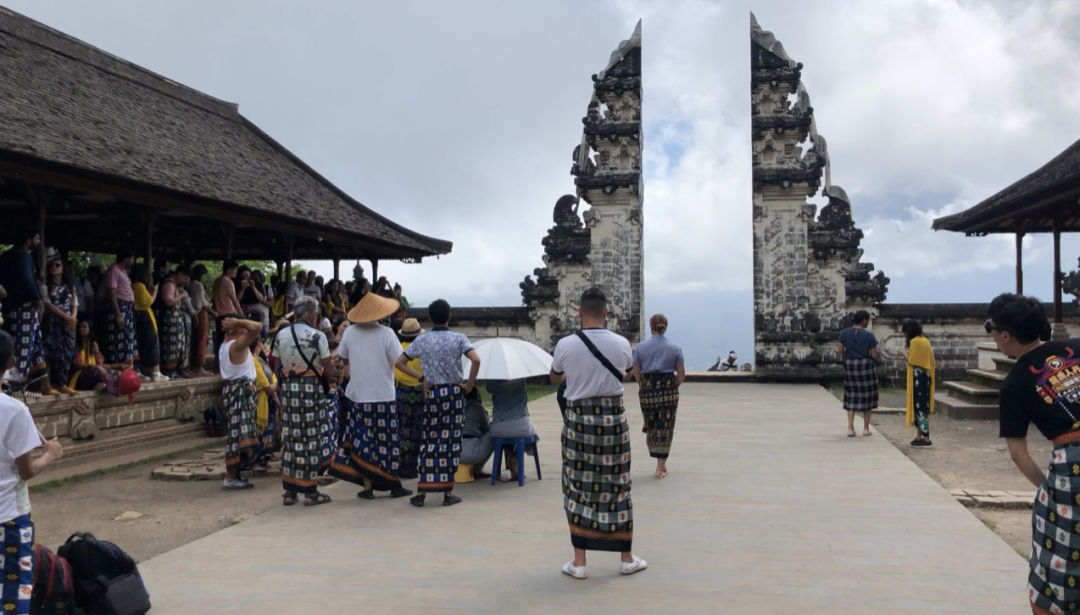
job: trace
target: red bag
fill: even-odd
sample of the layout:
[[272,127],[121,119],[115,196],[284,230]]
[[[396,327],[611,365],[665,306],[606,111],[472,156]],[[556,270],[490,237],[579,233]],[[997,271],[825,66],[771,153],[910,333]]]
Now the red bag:
[[141,382],[136,372],[131,368],[126,368],[122,373],[119,380],[118,388],[121,395],[127,395],[129,401],[129,405],[133,405],[134,401],[134,394],[141,389]]

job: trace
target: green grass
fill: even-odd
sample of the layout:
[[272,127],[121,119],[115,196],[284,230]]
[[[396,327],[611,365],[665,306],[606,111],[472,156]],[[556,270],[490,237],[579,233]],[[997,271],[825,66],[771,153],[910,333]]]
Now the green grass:
[[[526,384],[527,400],[531,402],[556,393],[559,385],[549,384]],[[490,411],[492,408],[490,394],[487,392],[482,383],[477,383],[477,389],[480,393],[483,405]]]
[[29,486],[29,493],[36,493],[67,485],[79,483],[99,477],[120,472],[140,465],[169,460],[189,455],[194,452],[222,446],[224,441],[216,440],[175,452],[154,456],[140,460],[100,469],[38,484]]

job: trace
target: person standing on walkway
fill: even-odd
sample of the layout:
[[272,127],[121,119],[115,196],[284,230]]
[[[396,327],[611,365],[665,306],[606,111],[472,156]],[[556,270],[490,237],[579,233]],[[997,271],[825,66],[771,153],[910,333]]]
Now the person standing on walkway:
[[222,327],[225,337],[217,358],[223,385],[222,400],[229,422],[225,453],[226,471],[227,475],[222,484],[223,491],[249,489],[254,486],[241,475],[242,471],[250,468],[259,445],[259,439],[256,430],[257,401],[256,382],[257,376],[249,348],[258,339],[261,332],[261,322],[230,317],[223,320]]
[[58,395],[49,382],[42,336],[41,310],[43,305],[42,291],[37,279],[32,253],[40,247],[40,236],[36,230],[30,229],[23,233],[21,242],[11,247],[0,256],[0,283],[7,292],[6,311],[4,318],[4,329],[10,333],[15,341],[15,369],[24,382],[40,376],[45,376],[41,384],[41,392],[46,395]]
[[639,399],[644,421],[643,430],[650,456],[657,459],[655,478],[661,479],[666,477],[666,462],[669,456],[679,399],[679,389],[685,378],[684,358],[681,347],[665,338],[668,322],[664,314],[655,314],[650,319],[651,338],[639,344],[633,354],[633,374],[639,385]]
[[45,319],[44,349],[47,360],[51,384],[63,394],[76,394],[75,390],[69,387],[69,372],[75,348],[78,307],[75,289],[76,278],[70,268],[66,267],[61,257],[50,250],[47,262],[47,297]]
[[[1002,354],[1017,359],[1000,388],[999,436],[1006,440],[1011,459],[1023,475],[1038,488],[1032,511],[1032,547],[1029,558],[1028,597],[1034,615],[1080,614],[1080,588],[1071,580],[1080,575],[1080,549],[1076,542],[1077,504],[1080,500],[1080,481],[1075,470],[1080,462],[1080,338],[1050,341],[1051,329],[1042,304],[1035,298],[1006,293],[991,301],[985,328]],[[1028,425],[1033,423],[1053,445],[1048,474],[1033,460],[1027,446]]]
[[213,340],[215,357],[220,356],[220,348],[224,340],[223,320],[228,317],[238,317],[243,315],[243,311],[240,305],[236,292],[236,287],[233,279],[237,276],[238,264],[235,260],[225,260],[223,264],[222,275],[215,280],[212,287],[213,308],[217,315],[216,323]]
[[[399,428],[399,445],[401,449],[401,460],[399,474],[400,478],[418,478],[418,455],[423,439],[424,414],[426,407],[426,401],[424,389],[421,383],[422,371],[419,358],[408,361],[407,365],[420,376],[416,379],[395,367],[396,398]],[[404,321],[398,333],[403,352],[424,331],[417,320],[411,318]]]
[[103,283],[105,306],[103,318],[106,326],[108,361],[113,364],[121,364],[129,367],[133,366],[136,352],[136,338],[134,296],[129,272],[134,264],[134,254],[130,249],[124,248],[117,251],[115,262],[106,271]]
[[[418,492],[409,502],[418,507],[424,506],[426,493],[444,493],[443,506],[450,506],[461,502],[461,498],[453,494],[454,481],[461,454],[461,444],[466,394],[473,390],[480,365],[480,358],[465,335],[450,330],[451,310],[448,302],[440,298],[429,305],[429,317],[434,329],[416,339],[397,360],[395,367],[403,371],[409,360],[420,358],[423,375],[420,379],[427,393],[427,409],[425,414],[424,441],[420,452]],[[472,363],[468,380],[463,382],[462,356],[468,357]]]
[[[43,441],[27,406],[5,394],[0,393],[0,528],[4,555],[0,564],[3,574],[0,590],[0,607],[5,614],[26,615],[30,613],[31,595],[34,583],[33,550],[35,530],[31,517],[31,509],[27,483],[51,463],[62,458],[62,447],[56,438]],[[5,332],[0,333],[0,384],[6,374],[15,364],[15,340]],[[39,446],[45,447],[43,453],[34,459],[32,451]]]
[[282,376],[279,393],[283,426],[282,435],[282,478],[284,489],[284,505],[289,506],[296,504],[298,494],[304,494],[306,507],[331,502],[330,497],[318,492],[318,479],[322,459],[321,446],[323,427],[330,420],[327,396],[335,385],[327,380],[334,370],[327,337],[315,327],[320,317],[318,302],[310,297],[299,297],[293,305],[294,325],[281,327],[276,334],[271,351],[279,366]]
[[932,447],[929,431],[929,416],[934,412],[935,378],[935,360],[932,347],[920,324],[914,320],[908,320],[902,326],[902,331],[905,335],[907,351],[901,350],[896,353],[907,362],[907,385],[906,426],[916,426],[917,433],[916,438],[909,444],[913,447]]
[[216,319],[217,314],[213,309],[206,296],[202,281],[207,272],[205,265],[199,264],[193,268],[189,292],[191,299],[191,304],[196,313],[193,317],[193,323],[189,365],[195,372],[197,376],[208,376],[212,373],[205,369],[205,361],[208,336],[208,324],[211,317]]
[[844,329],[839,336],[838,352],[843,359],[844,371],[844,399],[843,404],[848,416],[848,437],[855,437],[854,421],[856,412],[863,413],[864,428],[862,436],[871,436],[870,423],[872,410],[877,409],[879,397],[879,382],[876,362],[879,357],[878,341],[872,332],[867,329],[871,318],[867,311],[859,310],[852,318],[853,326]]
[[555,349],[550,375],[552,384],[567,382],[565,397],[567,401],[562,434],[564,503],[575,557],[563,566],[562,572],[577,579],[586,579],[586,550],[621,552],[621,574],[628,575],[644,570],[648,563],[632,553],[633,521],[630,469],[630,437],[623,404],[623,382],[634,365],[629,341],[603,327],[608,313],[606,296],[599,288],[590,288],[581,295],[579,308],[582,330],[559,341]]
[[[348,416],[345,438],[338,450],[330,471],[332,475],[364,487],[356,496],[368,500],[375,499],[374,491],[389,491],[391,499],[412,495],[412,491],[403,487],[399,475],[401,457],[394,377],[394,365],[403,352],[395,331],[378,323],[397,311],[397,302],[369,294],[348,312],[347,317],[351,324],[343,333],[336,351],[343,363],[349,366],[351,377],[345,392],[345,410]],[[412,377],[421,378],[419,374],[406,365],[401,371]]]

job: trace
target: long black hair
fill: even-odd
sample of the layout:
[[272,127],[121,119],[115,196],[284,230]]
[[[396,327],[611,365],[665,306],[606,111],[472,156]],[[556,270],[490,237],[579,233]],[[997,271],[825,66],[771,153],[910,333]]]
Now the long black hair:
[[912,340],[917,337],[924,335],[922,327],[918,322],[913,319],[909,319],[902,325],[901,330],[905,335],[905,345],[909,347]]

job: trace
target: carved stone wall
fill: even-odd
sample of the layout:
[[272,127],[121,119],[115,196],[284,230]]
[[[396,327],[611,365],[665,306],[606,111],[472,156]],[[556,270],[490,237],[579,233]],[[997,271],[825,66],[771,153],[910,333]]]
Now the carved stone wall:
[[[760,378],[786,380],[816,380],[840,375],[842,369],[835,351],[835,339],[857,309],[871,310],[884,300],[888,281],[881,272],[872,277],[873,265],[860,262],[863,233],[853,225],[850,200],[842,188],[831,184],[831,172],[825,139],[817,131],[808,94],[801,81],[802,64],[793,61],[773,35],[761,29],[751,15],[751,72],[754,254],[755,370]],[[830,200],[818,217],[816,206],[806,200],[819,191]]]
[[[545,249],[544,264],[521,284],[523,304],[534,309],[535,343],[551,351],[558,340],[579,327],[578,300],[583,291],[594,286],[603,289],[609,300],[608,328],[626,336],[632,343],[640,341],[644,325],[643,296],[642,152],[643,148],[641,105],[641,26],[640,21],[629,39],[619,44],[603,71],[593,76],[594,91],[583,121],[582,143],[574,148],[570,174],[574,176],[575,194],[561,197],[554,208],[554,225],[542,243]],[[579,213],[581,203],[591,207]]]

